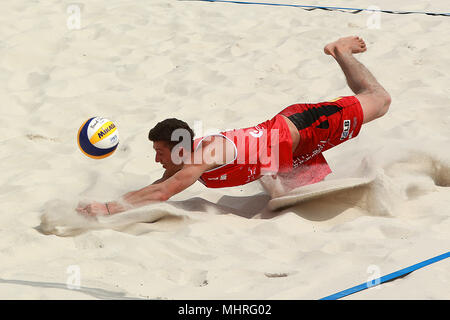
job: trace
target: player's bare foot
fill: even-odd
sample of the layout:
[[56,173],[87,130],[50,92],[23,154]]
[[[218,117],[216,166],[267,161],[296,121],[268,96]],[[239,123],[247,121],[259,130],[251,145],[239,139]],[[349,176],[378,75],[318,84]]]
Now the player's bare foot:
[[325,46],[324,50],[325,54],[330,55],[336,58],[336,53],[347,53],[352,54],[359,53],[363,52],[367,50],[366,45],[363,39],[359,37],[355,36],[350,36],[348,37],[341,38],[336,41],[330,43]]

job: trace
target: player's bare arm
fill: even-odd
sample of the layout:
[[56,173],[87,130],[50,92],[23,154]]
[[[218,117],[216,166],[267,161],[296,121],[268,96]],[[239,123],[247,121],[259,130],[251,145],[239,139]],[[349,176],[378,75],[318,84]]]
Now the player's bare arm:
[[107,202],[105,206],[107,205],[109,210],[108,214],[113,214],[122,212],[134,208],[143,206],[151,203],[165,201],[172,197],[174,195],[184,190],[190,186],[200,177],[202,173],[210,167],[210,165],[204,164],[195,165],[195,164],[184,165],[182,169],[166,180],[160,183],[150,185],[139,190],[128,193],[122,197],[123,201]]
[[110,215],[122,212],[134,208],[139,207],[156,202],[166,201],[174,195],[184,190],[193,184],[201,176],[203,172],[222,164],[227,160],[227,149],[224,145],[223,138],[215,137],[203,143],[203,147],[191,154],[188,163],[184,164],[182,168],[173,174],[166,170],[164,175],[159,183],[154,183],[141,189],[127,193],[122,197],[120,201],[115,201],[104,203],[94,202],[86,206],[77,208],[78,213],[90,216],[103,215]]

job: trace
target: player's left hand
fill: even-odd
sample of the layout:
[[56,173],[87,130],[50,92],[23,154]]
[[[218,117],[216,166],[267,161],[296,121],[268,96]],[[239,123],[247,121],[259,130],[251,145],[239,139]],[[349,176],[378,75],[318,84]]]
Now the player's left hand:
[[76,209],[77,212],[83,215],[88,216],[96,216],[109,215],[108,210],[105,203],[93,202],[87,205],[83,204],[80,203]]

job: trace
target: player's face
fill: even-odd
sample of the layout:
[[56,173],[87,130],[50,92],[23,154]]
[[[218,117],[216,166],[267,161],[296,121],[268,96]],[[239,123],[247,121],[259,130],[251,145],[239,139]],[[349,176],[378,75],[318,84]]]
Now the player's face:
[[175,165],[172,161],[171,156],[171,150],[166,144],[164,141],[156,141],[154,142],[153,143],[153,147],[156,152],[155,161],[155,162],[160,163],[165,169],[169,169]]

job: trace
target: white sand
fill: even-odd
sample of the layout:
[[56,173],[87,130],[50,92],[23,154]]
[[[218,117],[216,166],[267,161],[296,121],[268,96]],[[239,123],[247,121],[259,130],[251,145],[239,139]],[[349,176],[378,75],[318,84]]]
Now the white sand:
[[[449,18],[420,15],[380,15],[380,29],[370,29],[366,24],[371,15],[271,7],[158,0],[139,2],[129,0],[77,1],[81,11],[81,29],[70,30],[67,25],[69,1],[17,1],[0,3],[2,13],[0,33],[0,204],[0,299],[106,299],[115,298],[210,299],[316,299],[367,281],[371,277],[384,275],[450,250],[450,108],[450,63]],[[324,153],[335,173],[326,179],[353,175],[364,157],[373,160],[376,177],[371,185],[294,205],[274,214],[268,208],[269,199],[258,182],[235,188],[210,190],[198,183],[165,204],[146,207],[94,222],[75,215],[73,208],[81,199],[112,200],[129,191],[143,187],[160,177],[163,171],[153,160],[155,155],[147,138],[148,130],[163,118],[178,117],[192,125],[200,136],[211,130],[247,127],[270,118],[290,103],[317,102],[351,93],[337,62],[322,53],[323,45],[342,36],[355,34],[365,38],[369,50],[358,57],[389,91],[394,99],[388,115],[364,126],[358,138]],[[347,299],[450,299],[450,258],[415,272],[401,279],[352,295]],[[75,137],[79,127],[89,117],[100,115],[115,121],[122,139],[115,155],[100,161],[88,159],[78,150]],[[341,5],[366,8],[374,4],[384,9],[405,9],[449,12],[448,0],[421,1],[319,1],[309,0],[304,4]],[[67,283],[77,285],[77,269],[80,273],[79,290],[68,288]],[[38,229],[44,212],[43,226],[49,230]]]

